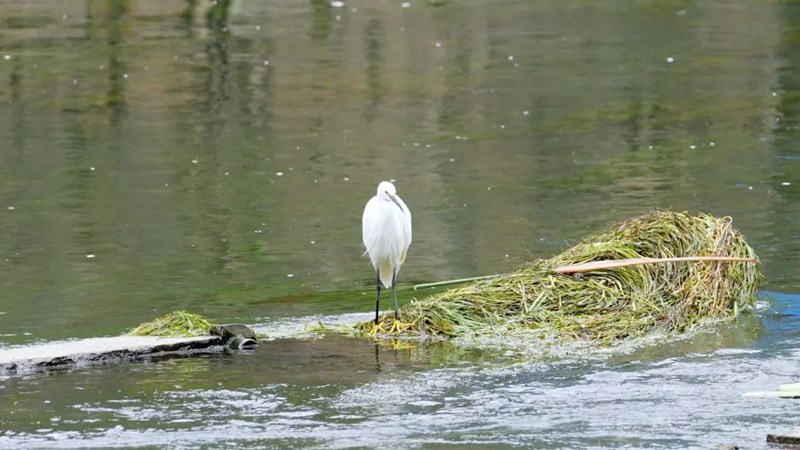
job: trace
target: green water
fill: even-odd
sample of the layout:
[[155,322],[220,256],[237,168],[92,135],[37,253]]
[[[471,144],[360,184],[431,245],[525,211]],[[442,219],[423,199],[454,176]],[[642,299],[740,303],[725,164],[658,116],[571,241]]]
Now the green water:
[[[219,320],[255,324],[261,329],[296,329],[317,319],[371,311],[373,274],[360,243],[360,213],[380,180],[393,179],[414,216],[414,240],[398,281],[403,285],[503,272],[534,256],[546,257],[604,225],[659,207],[730,215],[761,258],[770,291],[798,292],[800,155],[800,7],[794,2],[651,1],[613,2],[498,0],[217,2],[168,0],[158,1],[1,2],[0,41],[0,346],[118,333],[166,312],[184,307]],[[765,434],[798,426],[792,402],[742,400],[739,394],[797,380],[798,312],[793,297],[765,297],[755,317],[683,343],[656,346],[622,357],[529,361],[501,352],[463,349],[441,344],[398,350],[348,338],[271,341],[252,352],[0,379],[0,419],[0,448],[149,447],[193,448],[334,447],[613,447],[710,448],[719,444],[764,447]]]

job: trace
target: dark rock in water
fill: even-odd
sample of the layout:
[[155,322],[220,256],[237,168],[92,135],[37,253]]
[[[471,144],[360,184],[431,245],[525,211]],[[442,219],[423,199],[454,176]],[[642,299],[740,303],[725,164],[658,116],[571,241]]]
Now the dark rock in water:
[[250,350],[255,348],[259,345],[255,339],[237,336],[228,340],[226,344],[228,348],[238,350]]
[[210,334],[219,336],[225,339],[229,339],[233,337],[240,336],[245,338],[256,339],[256,336],[254,331],[245,325],[237,323],[232,324],[226,324],[216,325],[211,328]]
[[783,434],[768,434],[766,441],[767,443],[776,444],[780,444],[786,448],[800,448],[800,430],[795,430],[794,432]]
[[255,332],[250,328],[242,324],[235,323],[233,324],[226,324],[216,325],[211,328],[210,334],[220,336],[225,341],[228,348],[239,350],[246,350],[255,348],[258,345]]

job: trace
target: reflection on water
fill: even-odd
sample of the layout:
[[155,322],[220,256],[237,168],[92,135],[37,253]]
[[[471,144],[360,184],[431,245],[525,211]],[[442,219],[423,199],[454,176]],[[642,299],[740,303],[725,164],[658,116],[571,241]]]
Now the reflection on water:
[[[291,3],[111,2],[9,9],[5,57],[0,67],[2,115],[0,189],[6,232],[0,238],[6,268],[0,276],[9,299],[0,323],[20,343],[26,330],[44,338],[117,332],[161,312],[184,306],[222,319],[296,315],[294,306],[274,299],[343,290],[357,291],[345,304],[352,312],[367,307],[358,294],[370,284],[370,271],[359,246],[358,217],[377,180],[393,178],[415,212],[415,240],[401,279],[412,283],[505,271],[532,256],[548,256],[606,223],[661,206],[731,215],[760,252],[776,288],[789,287],[796,278],[783,268],[794,262],[791,201],[793,127],[776,126],[791,121],[791,79],[783,74],[789,55],[781,57],[782,27],[770,8],[701,6],[665,8],[536,4],[508,0],[501,6],[467,2],[456,4]],[[761,25],[733,34],[728,24],[745,19]]]
[[[0,225],[0,345],[117,333],[167,311],[185,307],[219,319],[268,324],[306,315],[369,312],[372,272],[360,246],[359,217],[378,180],[392,179],[414,212],[415,238],[401,276],[403,284],[503,272],[534,256],[547,256],[605,224],[661,206],[731,216],[761,257],[771,291],[796,292],[798,251],[797,54],[794,50],[800,5],[790,2],[642,2],[412,1],[115,1],[0,3]],[[337,340],[273,342],[253,354],[177,360],[0,382],[0,402],[16,406],[0,415],[0,446],[218,445],[220,434],[244,445],[286,438],[298,445],[382,445],[390,435],[409,447],[450,443],[550,447],[597,445],[707,447],[731,441],[756,445],[771,426],[785,425],[785,403],[741,403],[737,393],[786,382],[797,336],[786,323],[760,311],[764,320],[696,339],[695,346],[664,346],[604,362],[513,366],[501,353],[464,354],[423,346],[410,354],[377,350],[368,342]],[[663,384],[671,390],[673,402],[648,390]],[[232,414],[214,414],[223,404]]]

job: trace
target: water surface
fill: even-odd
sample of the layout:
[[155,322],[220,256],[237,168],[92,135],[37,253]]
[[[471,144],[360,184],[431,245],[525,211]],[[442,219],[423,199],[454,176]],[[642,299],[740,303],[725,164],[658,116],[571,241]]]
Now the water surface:
[[[0,346],[119,333],[158,314],[185,307],[223,321],[240,321],[268,329],[288,322],[298,329],[318,316],[369,312],[372,307],[371,269],[360,245],[360,213],[380,180],[393,179],[414,216],[414,241],[399,278],[402,285],[508,271],[532,256],[546,257],[605,225],[658,207],[729,215],[761,257],[771,291],[797,292],[798,234],[798,29],[800,10],[793,2],[601,2],[509,0],[219,2],[171,1],[1,2],[0,66]],[[772,295],[755,317],[678,343],[657,345],[614,358],[531,360],[516,355],[433,344],[402,351],[351,338],[270,341],[252,353],[176,359],[0,380],[0,426],[0,447],[372,447],[523,446],[544,448],[605,447],[709,448],[721,444],[763,447],[765,434],[797,426],[792,402],[743,400],[739,394],[797,380],[796,298]]]

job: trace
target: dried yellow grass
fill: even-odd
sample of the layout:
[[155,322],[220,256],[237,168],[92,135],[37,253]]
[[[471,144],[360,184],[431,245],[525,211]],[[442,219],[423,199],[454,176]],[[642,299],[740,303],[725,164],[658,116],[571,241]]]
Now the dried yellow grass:
[[[706,319],[734,318],[741,310],[754,306],[757,288],[763,277],[758,268],[757,257],[742,235],[734,228],[730,217],[717,218],[707,214],[690,215],[685,212],[655,211],[614,225],[549,259],[538,259],[525,264],[513,272],[451,289],[420,299],[415,299],[400,309],[401,320],[410,326],[402,328],[401,334],[420,333],[452,337],[470,334],[495,334],[517,330],[539,330],[562,337],[610,342],[623,339],[643,336],[653,332],[685,332]],[[556,274],[555,267],[604,260],[643,258],[675,258],[714,256],[754,258],[756,262],[687,261],[669,262],[613,268],[573,275]],[[389,330],[394,320],[394,313],[380,317],[381,328]],[[370,321],[356,325],[358,330],[367,334],[375,325]]]

